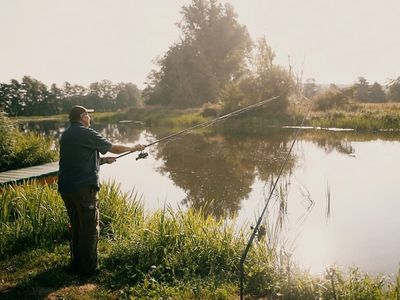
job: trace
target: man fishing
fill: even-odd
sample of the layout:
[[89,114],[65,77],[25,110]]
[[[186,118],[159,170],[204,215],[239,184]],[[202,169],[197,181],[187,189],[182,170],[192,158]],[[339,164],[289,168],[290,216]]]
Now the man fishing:
[[93,111],[81,106],[74,106],[69,113],[70,126],[64,131],[60,139],[60,157],[59,166],[58,189],[65,204],[71,224],[71,271],[80,275],[89,276],[94,274],[98,267],[97,248],[99,233],[99,217],[98,198],[97,194],[100,188],[98,172],[101,164],[106,163],[110,164],[116,161],[116,157],[100,157],[100,153],[105,154],[109,152],[117,154],[144,150],[145,146],[138,144],[132,147],[124,145],[113,144],[96,131],[90,128],[90,117],[89,112]]

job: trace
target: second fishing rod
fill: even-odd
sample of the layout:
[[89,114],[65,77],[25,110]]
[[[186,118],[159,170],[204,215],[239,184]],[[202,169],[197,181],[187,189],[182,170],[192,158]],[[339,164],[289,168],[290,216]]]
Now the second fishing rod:
[[[186,134],[196,129],[203,128],[214,125],[216,123],[238,115],[266,104],[278,99],[280,96],[275,96],[247,106],[231,112],[210,120],[204,122],[182,130],[178,132],[168,135],[162,138],[144,145],[146,148],[154,145],[177,137],[181,135]],[[137,156],[136,160],[146,158],[149,153],[141,151]],[[115,157],[117,159],[130,154],[137,151],[129,151]]]
[[240,259],[239,265],[240,293],[240,300],[244,300],[244,264],[251,246],[257,234],[260,233],[261,227],[261,223],[267,210],[270,201],[276,189],[278,183],[281,177],[286,166],[294,146],[303,127],[305,122],[309,115],[311,111],[313,106],[313,102],[305,96],[301,95],[301,97],[310,102],[309,103],[307,110],[303,117],[303,118],[296,131],[289,149],[285,156],[281,165],[277,176],[270,190],[263,209],[260,215],[257,220],[256,225],[252,228],[252,232],[250,236]]

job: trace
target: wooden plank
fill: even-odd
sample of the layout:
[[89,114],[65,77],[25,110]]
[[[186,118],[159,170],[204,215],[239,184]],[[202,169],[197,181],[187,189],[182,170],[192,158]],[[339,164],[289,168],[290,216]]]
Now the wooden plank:
[[57,173],[59,168],[58,162],[54,162],[52,163],[48,163],[43,165],[24,168],[2,172],[0,174],[0,184],[6,184],[14,182],[18,182],[24,180],[38,178],[49,175]]

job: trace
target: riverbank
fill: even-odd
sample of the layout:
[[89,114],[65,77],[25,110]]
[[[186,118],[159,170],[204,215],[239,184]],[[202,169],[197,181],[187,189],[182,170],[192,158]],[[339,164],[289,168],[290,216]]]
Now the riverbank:
[[[312,111],[305,123],[305,125],[310,126],[328,128],[342,128],[353,129],[359,131],[395,131],[400,130],[400,103],[351,103],[338,108],[322,111]],[[306,110],[305,106],[299,105],[292,110],[299,115],[303,115]]]
[[[395,131],[400,130],[400,103],[350,103],[338,108],[323,111],[319,110],[318,111],[312,110],[305,122],[305,126],[328,128],[353,129],[359,131]],[[186,110],[168,110],[157,108],[149,109],[132,109],[121,114],[117,114],[106,116],[98,116],[98,121],[112,121],[129,120],[140,121],[146,126],[161,126],[183,128],[195,125],[221,115],[220,110],[207,108]],[[277,126],[281,125],[288,126],[295,126],[300,124],[308,109],[307,105],[303,104],[292,104],[286,113],[259,115],[250,112],[235,118],[231,124],[238,123],[240,128],[254,126],[258,128],[264,126]]]
[[[312,110],[304,125],[308,126],[328,128],[341,128],[352,129],[360,131],[377,131],[400,130],[400,103],[357,103],[353,102],[334,109],[324,110]],[[159,107],[138,108],[134,108],[121,112],[96,112],[92,114],[92,118],[97,122],[117,123],[120,122],[134,122],[149,127],[169,127],[184,128],[198,124],[219,116],[222,112],[218,106],[200,108],[180,110],[176,109],[167,109]],[[307,112],[308,108],[308,103],[299,103],[291,105],[286,113],[258,116],[251,113],[244,113],[239,119],[249,121],[253,126],[256,122],[259,126],[270,125],[277,125],[294,126],[299,125],[302,119]],[[67,115],[56,115],[52,116],[36,116],[12,118],[12,120],[18,123],[29,122],[54,121],[65,122],[69,121]],[[240,122],[242,127],[243,122]]]
[[[100,273],[92,278],[82,279],[68,273],[69,254],[67,220],[65,209],[54,185],[42,185],[32,182],[27,184],[3,189],[0,198],[2,211],[0,218],[0,295],[2,299],[18,299],[62,297],[72,299],[129,299],[238,299],[239,283],[238,263],[249,233],[247,229],[236,230],[233,224],[218,220],[195,211],[173,211],[167,208],[148,215],[145,214],[139,197],[121,193],[117,184],[105,182],[99,195],[101,212]],[[400,292],[400,277],[390,279],[385,276],[369,276],[356,269],[346,272],[332,268],[320,276],[313,276],[297,267],[283,252],[271,246],[267,238],[254,243],[245,264],[245,292],[249,300],[264,297],[276,299],[398,299]]]

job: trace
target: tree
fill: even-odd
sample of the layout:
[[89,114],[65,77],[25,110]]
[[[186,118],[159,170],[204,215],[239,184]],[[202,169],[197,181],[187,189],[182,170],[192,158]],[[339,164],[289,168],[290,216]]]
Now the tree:
[[396,79],[390,80],[388,84],[387,83],[388,93],[388,99],[393,102],[400,102],[400,77],[399,77]]
[[39,115],[45,113],[54,113],[48,105],[47,101],[50,96],[50,93],[46,85],[38,80],[32,78],[28,76],[23,76],[21,86],[22,96],[21,102],[22,108],[22,114],[27,115]]
[[223,104],[224,108],[225,111],[228,112],[232,111],[245,104],[246,102],[246,98],[242,91],[241,92],[240,84],[236,83],[230,83],[225,86],[225,88],[221,90],[218,97],[218,101]]
[[294,80],[289,71],[278,65],[273,62],[275,55],[267,43],[265,37],[258,41],[250,59],[249,59],[247,72],[244,74],[240,80],[240,89],[246,97],[245,104],[251,104],[263,100],[277,96],[279,96],[279,98],[265,108],[269,111],[284,111],[288,105],[288,101],[289,96],[293,91],[295,85]]
[[21,83],[14,79],[9,84],[5,83],[0,83],[0,109],[11,116],[26,115],[43,115],[63,113],[68,113],[73,105],[83,105],[88,107],[92,107],[99,111],[111,111],[123,108],[142,105],[141,91],[132,83],[124,83],[114,84],[108,80],[92,83],[89,89],[79,85],[73,85],[66,81],[60,89],[55,83],[49,88],[43,83],[28,76],[24,76]]
[[135,84],[131,83],[122,83],[117,86],[116,107],[118,109],[124,109],[130,107],[137,107],[142,105],[142,100],[140,91]]
[[1,84],[0,89],[0,94],[2,105],[2,107],[6,113],[10,116],[17,116],[21,114],[23,110],[22,99],[23,95],[20,83],[16,79],[12,79],[10,84]]
[[215,102],[220,89],[233,80],[239,77],[243,68],[245,55],[250,50],[251,40],[246,28],[238,23],[237,18],[232,6],[228,4],[218,4],[216,0],[193,0],[190,4],[182,8],[182,21],[177,25],[182,31],[181,41],[174,44],[158,62],[160,70],[151,72],[149,76],[149,82],[145,90],[146,103],[167,105],[175,107],[190,107],[199,106],[207,102]]
[[354,84],[355,90],[355,95],[354,93],[355,100],[362,102],[368,102],[369,100],[369,84],[367,80],[363,77],[359,77],[358,80],[358,82]]
[[369,94],[369,102],[371,102],[380,103],[385,102],[386,98],[385,92],[380,84],[376,82],[374,82],[374,84],[370,87]]
[[62,107],[62,102],[63,98],[62,95],[62,91],[61,89],[57,87],[57,85],[53,83],[50,88],[50,96],[48,100],[48,105],[52,107],[53,107],[53,113],[57,114],[63,112]]
[[313,110],[320,110],[325,111],[325,110],[342,108],[349,103],[354,94],[354,86],[349,88],[341,89],[334,85],[331,85],[331,87],[322,93],[317,96],[313,106]]
[[308,78],[304,84],[303,87],[303,93],[305,97],[310,98],[314,97],[318,92],[319,89],[315,79],[313,78]]

